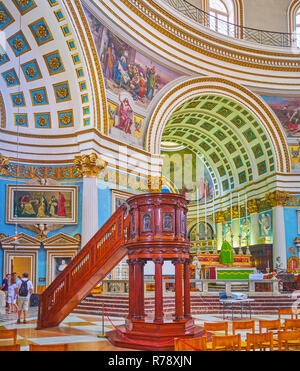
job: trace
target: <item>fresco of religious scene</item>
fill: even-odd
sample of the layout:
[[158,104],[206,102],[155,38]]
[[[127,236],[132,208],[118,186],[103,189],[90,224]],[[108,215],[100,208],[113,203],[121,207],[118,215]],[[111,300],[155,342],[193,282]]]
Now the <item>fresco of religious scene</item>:
[[298,172],[300,171],[300,140],[298,140],[298,145],[288,147],[290,148],[290,152],[292,161],[292,167],[293,171]]
[[280,121],[288,137],[300,137],[300,98],[290,98],[270,96],[261,96],[265,100],[275,113]]
[[132,106],[133,105],[132,98],[126,93],[122,93],[119,97],[120,104],[118,105],[108,101],[109,123],[110,129],[113,127],[117,128],[121,130],[127,134],[134,134],[137,139],[141,139],[143,125],[144,123],[144,118],[134,113]]
[[[92,14],[85,8],[85,12],[91,29],[101,64],[107,88],[118,96],[123,91],[129,92],[135,102],[142,107],[146,109],[156,94],[160,90],[167,84],[180,76],[178,73],[171,71],[149,59],[149,58],[141,54],[135,49],[124,42],[119,38],[113,34]],[[127,129],[122,127],[121,130]]]

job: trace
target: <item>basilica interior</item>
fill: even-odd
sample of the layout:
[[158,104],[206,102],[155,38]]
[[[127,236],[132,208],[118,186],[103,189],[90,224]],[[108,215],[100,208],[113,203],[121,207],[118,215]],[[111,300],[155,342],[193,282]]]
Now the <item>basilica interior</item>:
[[7,313],[5,293],[0,298],[0,350],[116,351],[145,350],[169,351],[262,350],[300,350],[300,120],[300,0],[1,0],[0,5],[0,205],[0,264],[1,282],[7,274],[28,275],[33,287],[27,324],[16,324],[17,313]]

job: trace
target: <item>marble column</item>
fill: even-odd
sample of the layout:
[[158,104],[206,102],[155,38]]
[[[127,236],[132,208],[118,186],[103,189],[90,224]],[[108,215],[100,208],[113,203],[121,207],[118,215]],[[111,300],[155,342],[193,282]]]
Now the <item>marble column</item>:
[[100,173],[108,164],[100,158],[94,153],[88,155],[76,156],[74,160],[74,163],[79,175],[83,176],[83,185],[82,208],[82,247],[84,247],[88,241],[92,238],[99,229],[98,206],[98,193],[97,180]]
[[270,204],[272,208],[273,215],[272,219],[273,225],[273,263],[275,268],[278,260],[276,259],[280,259],[281,267],[283,269],[287,269],[287,261],[286,238],[285,228],[284,213],[284,206],[291,195],[287,192],[280,191],[276,191],[266,195],[266,199]]
[[259,230],[260,232],[259,221],[260,199],[252,199],[248,201],[248,211],[250,215],[250,221],[251,219],[250,228],[250,236],[251,240],[250,241],[250,245],[256,245],[260,243],[259,238],[260,240],[260,235]]
[[216,227],[216,231],[217,249],[220,250],[221,248],[223,243],[224,225],[223,223],[225,222],[225,211],[217,211],[215,215]]

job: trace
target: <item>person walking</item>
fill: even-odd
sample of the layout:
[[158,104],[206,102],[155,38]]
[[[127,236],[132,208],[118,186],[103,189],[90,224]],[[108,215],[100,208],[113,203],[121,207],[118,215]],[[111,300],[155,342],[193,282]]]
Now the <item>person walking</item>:
[[8,294],[7,298],[8,306],[8,310],[7,314],[13,313],[12,312],[15,307],[17,313],[18,309],[18,307],[16,303],[16,281],[14,277],[13,278],[12,276],[11,281],[8,287]]
[[28,278],[28,273],[23,273],[22,279],[16,284],[15,292],[15,296],[19,295],[18,296],[17,304],[18,306],[18,315],[17,324],[21,323],[21,318],[23,312],[24,319],[23,323],[27,324],[27,313],[28,315],[30,296],[32,295],[33,291],[33,287],[32,283]]

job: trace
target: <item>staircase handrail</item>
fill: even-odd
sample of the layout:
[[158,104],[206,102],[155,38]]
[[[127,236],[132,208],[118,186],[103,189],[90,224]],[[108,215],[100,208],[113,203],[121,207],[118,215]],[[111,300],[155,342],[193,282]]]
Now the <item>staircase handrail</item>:
[[125,243],[128,237],[129,217],[125,218],[127,210],[126,205],[122,205],[116,211],[101,228],[79,252],[70,263],[46,289],[39,297],[38,328],[41,327],[41,323],[46,316],[51,314],[52,311],[58,312],[72,296],[76,293],[76,289],[80,291],[80,281],[87,280],[92,277],[95,271],[99,269],[98,262],[107,261],[120,246]]

